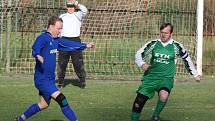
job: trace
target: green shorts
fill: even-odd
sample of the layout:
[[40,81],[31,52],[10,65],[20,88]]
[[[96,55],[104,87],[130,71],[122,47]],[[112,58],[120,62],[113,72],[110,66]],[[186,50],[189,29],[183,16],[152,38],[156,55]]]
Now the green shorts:
[[165,87],[169,89],[170,92],[173,87],[174,79],[172,78],[167,78],[165,79],[160,79],[156,80],[152,79],[145,79],[143,80],[141,85],[139,87],[137,91],[139,93],[149,97],[150,100],[154,95],[156,90],[158,92],[161,88]]

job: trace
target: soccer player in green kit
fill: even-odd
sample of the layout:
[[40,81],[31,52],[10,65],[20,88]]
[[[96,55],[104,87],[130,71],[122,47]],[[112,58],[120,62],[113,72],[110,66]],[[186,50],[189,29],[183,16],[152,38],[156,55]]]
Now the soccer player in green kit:
[[[173,27],[174,26],[170,23],[165,23],[161,25],[160,30],[160,38],[151,41],[146,44],[136,52],[135,58],[135,62],[138,66],[144,70],[145,70],[144,74],[141,79],[142,83],[139,87],[137,91],[137,95],[133,104],[131,117],[131,121],[139,121],[140,114],[144,105],[148,99],[151,99],[154,95],[156,90],[159,96],[158,100],[157,105],[154,112],[152,116],[152,121],[160,121],[160,117],[159,116],[161,112],[165,106],[166,103],[172,88],[173,88],[174,78],[175,73],[176,75],[176,61],[177,57],[178,57],[182,58],[185,64],[186,69],[190,72],[191,75],[193,75],[195,80],[200,81],[200,76],[197,72],[194,65],[189,56],[188,53],[183,46],[183,45],[172,39]],[[150,63],[148,64],[143,60],[148,56],[151,56]]]

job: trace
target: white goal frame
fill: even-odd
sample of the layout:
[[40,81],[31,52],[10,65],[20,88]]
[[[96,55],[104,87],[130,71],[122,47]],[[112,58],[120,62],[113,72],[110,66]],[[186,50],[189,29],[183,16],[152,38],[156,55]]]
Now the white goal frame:
[[204,0],[198,0],[197,5],[197,30],[196,37],[197,45],[196,49],[197,47],[196,51],[197,49],[196,54],[196,62],[197,70],[200,75],[202,75],[202,61],[203,45],[203,21],[204,15],[203,17],[204,7]]

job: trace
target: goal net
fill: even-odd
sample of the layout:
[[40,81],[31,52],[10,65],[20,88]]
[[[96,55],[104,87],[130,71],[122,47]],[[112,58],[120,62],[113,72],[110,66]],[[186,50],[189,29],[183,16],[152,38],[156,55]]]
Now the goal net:
[[[134,56],[137,50],[147,42],[158,37],[159,35],[159,27],[164,22],[171,22],[174,26],[174,39],[184,44],[188,51],[194,62],[196,57],[195,51],[196,43],[195,39],[196,25],[196,10],[197,0],[117,0],[79,0],[79,3],[83,4],[88,8],[89,12],[87,16],[83,21],[81,32],[81,39],[85,42],[93,42],[96,44],[96,48],[91,50],[84,50],[84,56],[85,68],[89,79],[90,78],[101,78],[128,79],[138,79],[143,72],[134,64]],[[1,9],[0,13],[1,17],[0,21],[1,25],[0,31],[1,57],[2,62],[0,66],[2,72],[6,70],[16,73],[28,73],[32,74],[34,69],[34,60],[31,56],[31,46],[36,37],[42,29],[46,28],[48,18],[52,15],[59,15],[66,12],[65,6],[66,0],[1,0],[0,3]],[[182,61],[179,59],[177,66],[177,75],[183,75],[187,74]],[[68,67],[67,75],[75,76],[71,62]]]

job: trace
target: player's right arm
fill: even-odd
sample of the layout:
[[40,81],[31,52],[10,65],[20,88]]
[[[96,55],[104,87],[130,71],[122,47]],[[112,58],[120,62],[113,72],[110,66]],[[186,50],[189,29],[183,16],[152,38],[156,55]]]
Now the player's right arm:
[[45,43],[43,36],[39,36],[35,41],[32,46],[32,56],[36,58],[36,59],[42,63],[44,62],[42,61],[44,61],[42,56],[41,55],[41,49],[44,47]]
[[147,64],[144,59],[145,58],[150,55],[154,47],[157,42],[157,40],[152,40],[154,41],[151,41],[147,43],[141,48],[136,52],[135,57],[135,63],[140,67],[145,70],[147,70],[150,65]]
[[40,63],[43,63],[44,61],[43,57],[41,55],[37,55],[36,57],[38,61],[39,59]]

